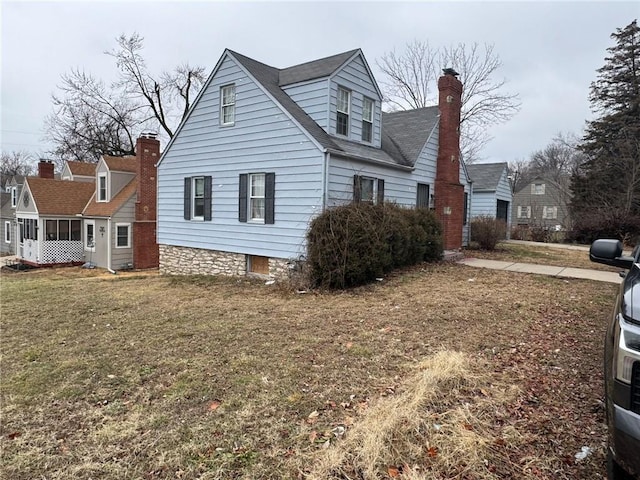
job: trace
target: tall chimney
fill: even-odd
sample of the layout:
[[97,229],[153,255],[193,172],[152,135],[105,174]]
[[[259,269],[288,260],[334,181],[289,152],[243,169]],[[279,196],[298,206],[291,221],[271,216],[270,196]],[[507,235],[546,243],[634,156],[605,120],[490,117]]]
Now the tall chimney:
[[159,252],[156,237],[157,213],[157,172],[156,165],[160,157],[160,142],[155,138],[156,134],[144,133],[137,139],[136,149],[137,165],[137,198],[135,206],[135,219],[133,227],[133,260],[134,268],[139,269],[157,268],[159,264]]
[[457,72],[450,68],[446,68],[443,75],[438,79],[439,101],[439,143],[436,172],[435,187],[435,205],[436,213],[442,223],[444,236],[444,248],[448,250],[460,249],[462,245],[464,188],[460,181],[460,134],[461,100],[463,85],[457,77]]
[[53,179],[55,178],[54,171],[54,164],[50,161],[45,160],[40,158],[38,165],[38,176],[41,178],[46,178]]

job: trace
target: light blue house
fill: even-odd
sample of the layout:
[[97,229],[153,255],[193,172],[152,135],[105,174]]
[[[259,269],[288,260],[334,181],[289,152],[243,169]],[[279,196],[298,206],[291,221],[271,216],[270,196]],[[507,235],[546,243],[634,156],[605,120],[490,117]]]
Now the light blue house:
[[304,258],[306,251],[305,238],[310,221],[327,208],[352,201],[393,202],[410,207],[419,206],[435,208],[445,224],[445,248],[460,248],[467,239],[463,237],[463,196],[470,193],[466,174],[459,158],[459,125],[462,85],[451,69],[439,80],[440,106],[392,113],[381,112],[382,94],[360,49],[283,69],[274,68],[230,50],[225,50],[188,114],[164,152],[158,164],[158,213],[157,238],[160,249],[160,271],[172,274],[266,274],[277,277],[286,275],[291,262]]
[[501,163],[480,163],[467,165],[468,173],[473,183],[473,200],[471,204],[471,217],[486,216],[502,220],[507,224],[507,235],[511,225],[511,214],[513,199],[512,191],[508,175],[508,165],[505,161]]

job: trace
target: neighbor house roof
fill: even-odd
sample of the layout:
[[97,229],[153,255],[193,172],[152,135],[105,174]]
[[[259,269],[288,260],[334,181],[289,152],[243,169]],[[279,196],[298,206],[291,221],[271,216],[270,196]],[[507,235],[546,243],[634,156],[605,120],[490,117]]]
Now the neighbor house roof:
[[40,215],[63,215],[67,216],[81,214],[93,194],[95,190],[95,182],[82,182],[52,179],[35,177],[28,177],[26,181],[38,211]]
[[468,174],[473,183],[473,191],[493,191],[497,190],[498,185],[503,174],[508,165],[505,161],[500,163],[480,163],[467,165]]
[[[383,116],[381,149],[359,143],[331,136],[312,119],[280,86],[329,75],[360,50],[352,50],[344,53],[281,70],[267,65],[233,51],[228,51],[265,89],[313,138],[321,146],[335,155],[368,159],[393,166],[412,167],[438,118],[438,107],[433,107],[390,114],[390,126],[387,131],[387,113]],[[416,138],[411,133],[418,133]]]
[[137,161],[136,156],[129,156],[119,157],[113,156],[103,155],[103,159],[111,171],[126,172],[136,173],[137,169]]
[[97,165],[93,163],[74,161],[67,161],[67,164],[71,173],[75,176],[95,176],[96,167]]
[[307,62],[297,65],[279,70],[279,85],[282,86],[306,81],[329,76],[337,70],[350,58],[360,50],[357,49],[349,51],[324,58]]
[[3,211],[4,210],[6,206],[10,205],[11,195],[10,193],[2,191],[1,193],[0,191],[0,207]]
[[85,216],[108,217],[112,216],[136,193],[137,185],[137,180],[135,177],[126,185],[108,202],[96,202],[95,194],[91,199],[82,213]]

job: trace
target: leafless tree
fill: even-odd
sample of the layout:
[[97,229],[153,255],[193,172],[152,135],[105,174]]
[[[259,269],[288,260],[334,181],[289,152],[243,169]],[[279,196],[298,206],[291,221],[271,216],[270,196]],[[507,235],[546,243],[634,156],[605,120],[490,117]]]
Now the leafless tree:
[[480,158],[480,152],[490,139],[487,130],[489,126],[509,120],[520,108],[519,96],[503,91],[507,80],[496,78],[502,64],[492,45],[480,46],[477,42],[470,45],[462,43],[454,46],[435,48],[428,43],[415,40],[400,53],[392,52],[385,53],[376,63],[386,77],[381,82],[386,104],[394,110],[426,107],[437,103],[437,80],[443,67],[449,67],[459,72],[463,85],[461,127],[461,147],[463,159],[468,163],[472,163]]
[[27,176],[32,174],[34,170],[33,164],[34,160],[33,156],[27,152],[23,151],[14,151],[10,152],[1,152],[0,157],[0,174],[8,176],[19,175]]
[[115,59],[118,75],[115,82],[108,84],[81,70],[74,70],[62,76],[62,83],[58,87],[59,93],[53,96],[54,112],[47,117],[45,124],[47,136],[56,146],[50,154],[56,159],[71,159],[79,161],[96,161],[104,154],[120,155],[133,154],[136,135],[145,130],[158,131],[168,140],[172,137],[178,124],[184,119],[197,93],[204,81],[204,69],[186,64],[179,66],[172,72],[162,72],[156,80],[150,73],[142,56],[143,38],[135,32],[132,36],[121,35],[116,39],[118,48],[104,53]]

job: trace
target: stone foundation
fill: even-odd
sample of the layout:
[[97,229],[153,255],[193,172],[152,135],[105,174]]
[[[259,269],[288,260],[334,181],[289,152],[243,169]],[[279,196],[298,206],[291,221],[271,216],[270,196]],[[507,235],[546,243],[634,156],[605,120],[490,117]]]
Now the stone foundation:
[[[180,275],[209,275],[242,276],[247,275],[247,259],[245,254],[240,254],[213,250],[164,245],[159,246],[160,261],[159,270],[161,274]],[[287,259],[269,258],[269,277],[281,280],[289,279],[289,263]]]

